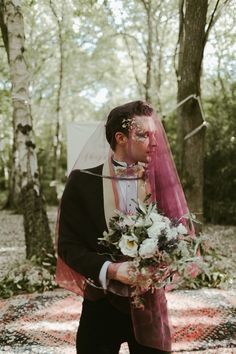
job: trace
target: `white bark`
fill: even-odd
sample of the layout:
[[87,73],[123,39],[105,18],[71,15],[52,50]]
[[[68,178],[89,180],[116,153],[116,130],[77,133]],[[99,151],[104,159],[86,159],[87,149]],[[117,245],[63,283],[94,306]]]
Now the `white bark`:
[[13,117],[14,139],[14,167],[13,182],[15,180],[20,191],[20,206],[23,213],[26,244],[26,257],[30,258],[35,255],[42,260],[44,256],[43,251],[53,254],[53,246],[51,238],[49,225],[44,200],[40,190],[38,167],[33,134],[32,120],[30,108],[29,82],[28,71],[24,53],[24,25],[20,7],[20,1],[16,0],[11,1],[5,0],[3,4],[4,21],[7,29],[9,62],[12,86]]
[[20,189],[25,186],[26,186],[29,181],[33,182],[35,191],[39,194],[37,157],[36,157],[34,140],[32,130],[32,120],[30,110],[29,83],[29,79],[26,61],[24,54],[24,27],[23,18],[19,7],[21,2],[17,0],[5,1],[5,19],[8,30],[9,52],[9,60],[12,88],[13,111],[13,115],[15,134],[16,151],[15,160],[15,169],[20,173]]

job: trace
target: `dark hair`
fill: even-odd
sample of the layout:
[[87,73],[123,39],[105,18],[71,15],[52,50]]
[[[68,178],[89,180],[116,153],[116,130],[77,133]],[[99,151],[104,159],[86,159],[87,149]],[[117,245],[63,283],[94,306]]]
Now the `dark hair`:
[[121,132],[128,136],[129,132],[129,124],[124,124],[126,120],[127,122],[136,116],[151,116],[153,112],[153,108],[147,103],[140,100],[131,102],[118,106],[111,110],[108,116],[106,126],[105,125],[106,131],[106,138],[112,149],[114,151],[116,146],[116,142],[115,135],[117,132]]

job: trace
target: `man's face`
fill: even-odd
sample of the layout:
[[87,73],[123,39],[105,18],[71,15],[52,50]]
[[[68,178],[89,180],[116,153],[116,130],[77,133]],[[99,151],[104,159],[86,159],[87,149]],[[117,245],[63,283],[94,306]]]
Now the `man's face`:
[[156,148],[157,144],[155,138],[155,124],[153,118],[148,116],[137,116],[133,118],[131,125],[131,129],[128,141],[127,148],[128,159],[132,163],[140,162],[147,163],[150,159],[151,152]]

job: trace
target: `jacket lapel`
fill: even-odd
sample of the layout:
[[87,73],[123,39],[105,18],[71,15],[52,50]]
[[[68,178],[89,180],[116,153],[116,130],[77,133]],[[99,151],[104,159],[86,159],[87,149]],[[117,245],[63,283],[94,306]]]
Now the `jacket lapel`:
[[[104,210],[105,218],[108,230],[109,228],[109,221],[114,214],[114,210],[117,209],[115,201],[115,196],[113,188],[113,184],[112,179],[104,178],[103,179],[103,192]],[[111,174],[110,168],[108,160],[104,163],[102,174],[106,176],[110,176]]]

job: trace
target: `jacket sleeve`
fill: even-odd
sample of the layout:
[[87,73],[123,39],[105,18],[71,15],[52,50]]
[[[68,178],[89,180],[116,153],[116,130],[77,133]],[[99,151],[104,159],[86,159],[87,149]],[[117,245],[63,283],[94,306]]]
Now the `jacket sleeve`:
[[[84,178],[81,172],[75,170],[71,174],[66,185],[61,201],[59,223],[58,252],[59,256],[64,260],[67,265],[87,278],[91,279],[97,283],[99,283],[99,275],[101,268],[105,261],[110,260],[110,258],[102,253],[100,248],[97,242],[97,238],[102,236],[101,234],[97,235],[98,231],[92,217],[92,211],[93,205],[88,205],[86,198],[86,194],[83,190],[86,186]],[[89,188],[86,193],[90,193]]]

